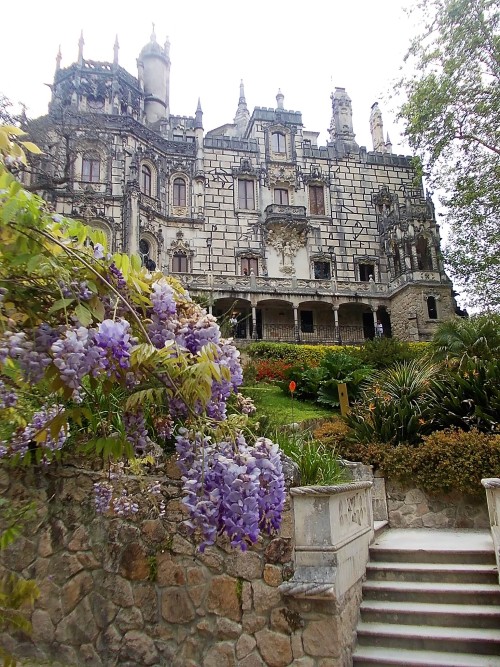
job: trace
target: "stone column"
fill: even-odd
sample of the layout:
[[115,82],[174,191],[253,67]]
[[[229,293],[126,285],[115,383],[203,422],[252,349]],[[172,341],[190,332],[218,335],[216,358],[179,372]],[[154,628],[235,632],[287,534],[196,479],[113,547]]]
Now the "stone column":
[[139,194],[137,190],[133,190],[131,193],[130,204],[131,213],[130,218],[128,246],[128,255],[139,255],[139,235],[140,225],[139,202]]
[[258,338],[257,327],[257,311],[256,306],[252,305],[251,307],[252,327],[252,338],[256,340]]
[[375,306],[371,306],[375,330],[376,333],[377,321],[378,320],[377,313],[377,307]]
[[439,267],[436,250],[434,243],[430,243],[430,250],[432,266],[432,270],[435,271],[439,271]]
[[337,344],[341,344],[341,337],[339,323],[339,316],[338,314],[339,310],[339,306],[337,305],[332,306],[332,307],[334,318],[334,341],[339,343]]
[[300,333],[298,317],[298,306],[293,306],[294,328],[294,335],[297,342],[300,342]]

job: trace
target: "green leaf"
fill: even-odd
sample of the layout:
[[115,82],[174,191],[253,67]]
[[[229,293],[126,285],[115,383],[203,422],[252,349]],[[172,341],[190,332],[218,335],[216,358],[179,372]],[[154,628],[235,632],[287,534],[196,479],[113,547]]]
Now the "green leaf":
[[58,300],[51,306],[52,307],[48,310],[48,314],[51,314],[57,311],[62,309],[66,309],[69,305],[73,303],[75,300],[74,298],[63,298]]
[[21,141],[20,144],[30,152],[34,154],[43,154],[43,152],[37,145],[32,142],[26,141]]
[[75,313],[79,320],[81,324],[85,327],[89,326],[93,320],[92,314],[87,307],[82,304],[78,304],[75,309]]

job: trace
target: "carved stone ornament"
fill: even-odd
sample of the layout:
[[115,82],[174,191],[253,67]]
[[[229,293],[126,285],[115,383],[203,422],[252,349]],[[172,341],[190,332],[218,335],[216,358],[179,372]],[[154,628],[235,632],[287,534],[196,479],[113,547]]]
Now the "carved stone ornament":
[[178,231],[176,234],[176,238],[171,242],[170,247],[167,251],[168,255],[171,256],[175,253],[179,253],[184,254],[187,256],[193,256],[194,252],[191,248],[189,242],[184,239],[184,235],[182,231]]
[[287,184],[295,188],[296,186],[296,172],[294,167],[289,165],[280,165],[274,164],[269,167],[268,176],[269,185],[273,186],[279,183],[282,184]]
[[246,158],[241,158],[240,166],[233,168],[232,173],[234,177],[246,176],[249,177],[256,178],[259,176],[260,170],[252,167],[251,159]]
[[173,206],[172,209],[172,215],[175,217],[181,217],[185,218],[188,217],[188,208],[186,207],[179,207]]
[[294,261],[298,250],[306,245],[307,239],[305,230],[300,232],[296,229],[274,228],[269,233],[267,237],[267,244],[275,249],[281,260],[279,269],[281,273],[291,274],[295,273]]

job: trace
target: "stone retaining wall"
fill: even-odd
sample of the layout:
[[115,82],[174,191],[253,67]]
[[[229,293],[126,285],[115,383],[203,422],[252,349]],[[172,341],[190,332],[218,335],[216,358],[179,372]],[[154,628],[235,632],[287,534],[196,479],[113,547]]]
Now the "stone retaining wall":
[[74,665],[142,667],[146,666],[197,667],[283,667],[290,665],[309,667],[348,667],[361,597],[361,581],[356,582],[341,599],[332,601],[283,597],[278,587],[293,575],[292,556],[293,519],[288,508],[280,535],[272,539],[263,539],[246,553],[235,551],[224,541],[199,553],[182,525],[184,510],[180,500],[180,484],[175,466],[171,465],[166,478],[160,478],[167,509],[164,520],[143,516],[134,521],[95,516],[91,488],[99,473],[70,466],[19,473],[0,471],[0,494],[19,500],[36,500],[36,519],[26,526],[23,536],[2,554],[4,569],[35,579],[42,591],[31,617],[33,628],[32,636],[0,637],[5,646],[35,661],[55,660],[66,666]]
[[486,500],[482,497],[465,497],[457,493],[443,494],[431,494],[418,488],[412,488],[391,480],[386,480],[386,489],[389,524],[391,528],[430,528],[453,529],[479,529],[490,528]]

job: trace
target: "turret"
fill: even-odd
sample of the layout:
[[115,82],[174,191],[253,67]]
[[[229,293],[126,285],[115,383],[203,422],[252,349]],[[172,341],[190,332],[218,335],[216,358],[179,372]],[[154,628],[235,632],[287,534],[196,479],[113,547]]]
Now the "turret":
[[137,62],[138,66],[138,78],[144,90],[145,96],[144,102],[145,112],[147,122],[152,123],[169,117],[169,93],[170,59],[169,54],[170,44],[167,38],[164,47],[157,43],[153,24],[153,30],[149,43],[142,49]]
[[243,136],[247,127],[250,116],[247,105],[245,96],[243,80],[241,80],[240,84],[240,88],[239,101],[235,117],[234,118],[234,122],[237,127],[237,136]]
[[280,88],[276,96],[277,105],[277,109],[282,110],[284,107],[284,96]]
[[392,153],[392,145],[387,134],[387,141],[384,141],[384,133],[382,115],[377,101],[371,106],[370,121],[370,129],[372,137],[373,147],[373,151],[381,153]]
[[351,100],[344,88],[336,87],[335,92],[331,94],[332,106],[332,117],[329,130],[330,140],[336,147],[338,152],[342,154],[358,152],[359,148],[355,140],[355,135],[353,130],[352,113],[352,105]]

